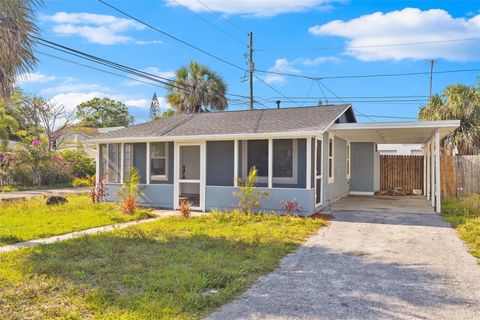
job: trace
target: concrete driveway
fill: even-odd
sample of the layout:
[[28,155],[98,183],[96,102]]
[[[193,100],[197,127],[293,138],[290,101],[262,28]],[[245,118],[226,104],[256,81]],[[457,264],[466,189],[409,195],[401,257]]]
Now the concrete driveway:
[[264,277],[237,300],[223,307],[207,319],[480,319],[480,266],[457,235],[440,217],[430,213],[418,213],[370,211],[346,211],[339,210],[334,212],[334,219],[329,227],[323,228],[296,252],[287,256],[276,271]]

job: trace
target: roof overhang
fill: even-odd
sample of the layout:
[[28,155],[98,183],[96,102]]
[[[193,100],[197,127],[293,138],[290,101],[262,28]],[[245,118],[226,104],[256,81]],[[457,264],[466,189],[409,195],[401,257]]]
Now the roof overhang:
[[443,120],[441,121],[426,121],[404,122],[380,122],[358,123],[351,123],[333,124],[329,129],[329,131],[346,140],[352,142],[375,142],[381,144],[396,144],[400,143],[407,144],[422,144],[428,142],[433,136],[436,130],[439,129],[440,138],[444,137],[460,126],[460,120]]

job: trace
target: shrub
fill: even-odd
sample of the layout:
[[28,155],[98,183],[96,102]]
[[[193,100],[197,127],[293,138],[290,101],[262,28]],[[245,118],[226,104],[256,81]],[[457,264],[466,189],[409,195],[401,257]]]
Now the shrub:
[[71,167],[71,172],[74,177],[86,178],[95,174],[95,160],[87,155],[83,150],[66,150],[59,154],[66,162],[70,163]]
[[251,212],[255,208],[259,208],[261,204],[261,200],[271,197],[268,192],[258,189],[255,185],[257,178],[257,170],[254,165],[250,170],[247,179],[240,178],[237,180],[239,188],[239,191],[233,193],[239,200],[239,207],[244,213]]
[[179,205],[179,210],[181,214],[184,218],[188,218],[191,216],[191,212],[192,202],[186,200],[182,200]]
[[[72,186],[75,187],[90,187],[95,184],[95,176],[92,177],[83,178],[79,178],[79,177],[73,179]],[[92,183],[92,179],[93,177],[93,181]]]
[[121,205],[121,209],[123,213],[129,214],[133,214],[138,206],[137,198],[141,193],[141,189],[139,188],[140,180],[140,176],[136,168],[131,168],[128,175],[128,179],[123,185],[118,192],[118,193],[122,200]]
[[284,200],[280,201],[281,204],[285,213],[289,215],[293,213],[294,212],[301,212],[301,205],[295,200],[297,199],[294,199],[290,200]]

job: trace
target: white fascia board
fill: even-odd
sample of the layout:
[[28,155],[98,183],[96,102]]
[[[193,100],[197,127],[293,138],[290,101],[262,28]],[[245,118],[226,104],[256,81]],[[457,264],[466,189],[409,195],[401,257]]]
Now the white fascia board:
[[87,140],[92,143],[107,143],[130,142],[139,142],[172,141],[207,141],[236,140],[234,139],[243,140],[247,140],[275,138],[279,138],[283,139],[290,138],[305,138],[320,135],[325,131],[315,130],[310,131],[288,132],[262,133],[255,133],[251,134],[247,133],[233,134],[222,134],[200,135],[174,136],[159,136],[137,137],[122,137],[118,138],[92,139]]
[[460,124],[460,120],[440,120],[436,121],[424,121],[402,122],[385,122],[363,123],[351,123],[333,124],[330,129],[333,130],[344,130],[367,129],[403,129],[426,128],[457,128]]

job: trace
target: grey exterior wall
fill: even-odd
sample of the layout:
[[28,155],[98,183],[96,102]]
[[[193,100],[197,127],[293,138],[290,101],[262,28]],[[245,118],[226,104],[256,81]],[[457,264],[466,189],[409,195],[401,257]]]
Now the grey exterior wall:
[[354,192],[375,192],[375,175],[375,144],[367,142],[360,142],[358,143],[351,143],[351,191]]
[[[273,189],[261,188],[270,193],[271,198],[262,200],[260,210],[265,211],[275,211],[282,212],[281,200],[288,200],[295,199],[302,207],[301,214],[306,215],[314,214],[314,189],[310,190],[293,188],[275,188]],[[207,211],[215,209],[224,210],[229,210],[237,208],[238,200],[233,193],[239,190],[236,188],[232,187],[206,186],[206,195],[205,199]]]
[[[173,196],[174,190],[173,185],[161,184],[163,185],[157,184],[151,185],[141,185],[143,192],[139,199],[140,204],[156,208],[173,209]],[[121,186],[120,184],[107,184],[107,191],[108,195],[106,201],[119,201],[118,190]]]
[[168,169],[167,176],[168,180],[166,181],[157,180],[153,180],[152,179],[151,184],[166,184],[173,185],[174,175],[174,143],[172,142],[168,142],[168,155],[167,153],[168,161]]
[[146,143],[134,143],[134,149],[133,162],[134,166],[137,170],[140,176],[140,180],[142,184],[146,184]]
[[336,136],[334,138],[334,176],[333,183],[328,183],[328,132],[326,132],[323,137],[324,152],[323,155],[324,177],[324,204],[327,204],[348,195],[350,190],[350,181],[347,177],[346,170],[346,149],[347,141]]
[[206,145],[206,152],[207,156],[206,165],[207,174],[206,184],[210,186],[234,186],[234,141],[209,141]]

